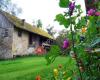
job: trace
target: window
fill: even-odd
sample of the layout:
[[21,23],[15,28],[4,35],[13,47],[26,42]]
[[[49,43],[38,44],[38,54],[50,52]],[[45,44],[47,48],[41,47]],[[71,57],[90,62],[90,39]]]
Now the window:
[[3,30],[5,31],[4,36],[4,37],[8,37],[8,29]]
[[22,31],[20,30],[18,30],[18,36],[21,37],[22,37]]

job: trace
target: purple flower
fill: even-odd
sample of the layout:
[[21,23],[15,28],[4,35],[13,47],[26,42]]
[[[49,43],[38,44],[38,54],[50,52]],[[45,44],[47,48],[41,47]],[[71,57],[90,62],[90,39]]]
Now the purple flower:
[[69,5],[69,10],[71,16],[75,7],[75,2],[70,2]]
[[63,47],[64,49],[68,48],[70,43],[69,42],[66,38],[63,43]]
[[75,2],[70,2],[69,7],[70,10],[74,10],[75,6]]
[[88,16],[93,16],[95,14],[95,10],[94,9],[90,9],[88,12]]

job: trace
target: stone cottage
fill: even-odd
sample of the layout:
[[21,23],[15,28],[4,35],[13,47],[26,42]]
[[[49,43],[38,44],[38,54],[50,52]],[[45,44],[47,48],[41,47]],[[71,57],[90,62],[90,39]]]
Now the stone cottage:
[[42,44],[42,42],[44,42],[48,39],[53,39],[52,36],[51,36],[46,32],[41,29],[40,29],[25,22],[25,21],[23,18],[22,20],[18,18],[17,17],[10,14],[6,12],[2,11],[0,11],[0,59],[5,59],[12,58],[17,55],[26,55],[30,53],[27,52],[30,47],[34,47],[35,48]]

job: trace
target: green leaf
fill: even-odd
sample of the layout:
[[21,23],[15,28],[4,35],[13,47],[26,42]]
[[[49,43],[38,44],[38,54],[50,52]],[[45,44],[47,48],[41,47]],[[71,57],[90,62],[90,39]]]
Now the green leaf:
[[94,39],[90,45],[88,46],[90,47],[94,47],[98,44],[100,43],[100,37],[95,39]]
[[100,27],[100,22],[98,20],[97,25],[97,27]]
[[83,16],[81,19],[81,26],[85,26],[86,24],[86,20]]
[[97,27],[100,27],[100,16],[98,16],[98,20],[96,21],[97,25]]
[[95,23],[93,22],[97,21],[98,17],[94,16],[89,16],[89,19],[91,23]]
[[57,16],[56,14],[56,18],[55,21],[58,21],[60,25],[64,25],[65,27],[65,29],[66,27],[67,29],[70,24],[70,20],[65,18],[66,17],[62,14],[58,14]]
[[45,57],[46,61],[47,59],[47,64],[53,63],[57,56],[59,56],[60,52],[61,52],[60,48],[56,45],[52,45],[50,50]]
[[85,17],[82,17],[78,22],[76,25],[75,29],[76,27],[76,29],[80,29],[84,26],[85,26],[87,22],[86,21]]
[[71,18],[72,24],[75,25],[75,22],[77,18],[76,16],[72,17]]
[[97,26],[96,28],[97,24],[96,23],[97,17],[93,16],[89,16],[89,21],[86,34],[87,42],[90,43],[95,37],[96,39],[96,34],[98,33],[97,30]]
[[76,5],[76,8],[81,9],[81,5]]
[[69,4],[69,0],[60,0],[59,2],[59,6],[63,8],[67,8],[67,7]]

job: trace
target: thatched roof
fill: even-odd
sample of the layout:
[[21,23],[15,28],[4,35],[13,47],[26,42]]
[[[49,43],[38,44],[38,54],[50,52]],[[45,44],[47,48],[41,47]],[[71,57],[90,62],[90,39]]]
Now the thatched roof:
[[12,23],[18,28],[25,30],[29,32],[31,32],[44,37],[52,39],[54,38],[45,31],[36,27],[37,26],[32,26],[32,25],[26,22],[25,22],[23,26],[22,24],[22,20],[17,17],[6,12],[2,11],[5,16],[5,18],[6,16],[11,23]]

